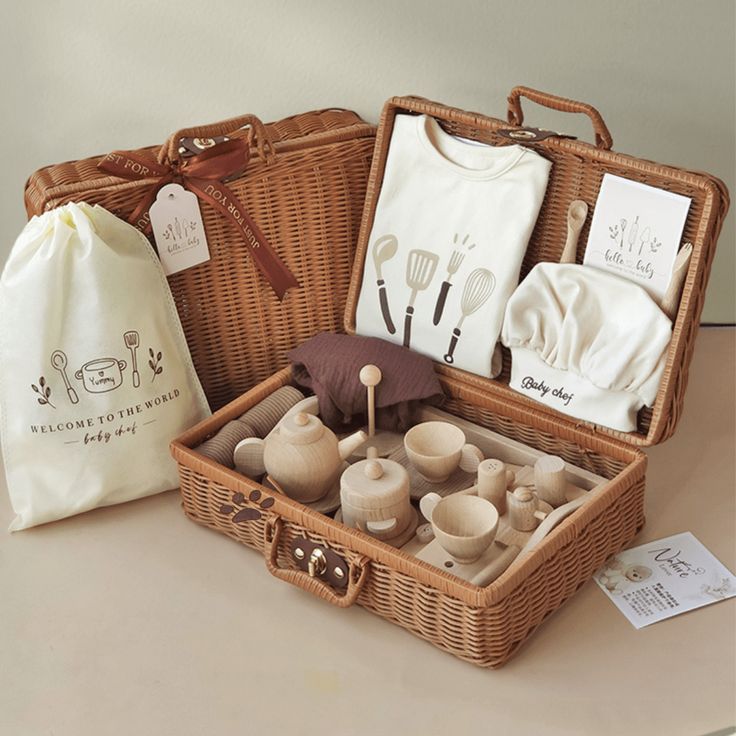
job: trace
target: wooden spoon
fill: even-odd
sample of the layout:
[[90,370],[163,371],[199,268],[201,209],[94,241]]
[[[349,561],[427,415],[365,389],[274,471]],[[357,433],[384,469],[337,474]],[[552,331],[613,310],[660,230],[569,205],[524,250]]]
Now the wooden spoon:
[[688,269],[693,249],[692,243],[685,243],[677,255],[673,267],[671,278],[667,289],[661,301],[660,307],[670,319],[674,322],[678,311],[681,293]]
[[579,235],[587,217],[588,210],[588,206],[583,200],[575,200],[569,205],[567,219],[567,239],[560,259],[560,263],[576,263],[576,258],[577,246]]

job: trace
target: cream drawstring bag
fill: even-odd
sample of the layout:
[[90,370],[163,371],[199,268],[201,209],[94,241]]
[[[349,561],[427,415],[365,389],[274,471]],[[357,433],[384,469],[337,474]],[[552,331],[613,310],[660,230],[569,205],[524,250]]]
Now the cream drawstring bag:
[[210,414],[206,399],[197,378],[168,285],[156,254],[143,234],[99,206],[69,204],[31,219],[15,243],[0,279],[0,437],[11,503],[17,515],[10,529],[23,529],[99,507],[131,500],[178,487],[177,468],[169,452],[169,443],[177,434]]

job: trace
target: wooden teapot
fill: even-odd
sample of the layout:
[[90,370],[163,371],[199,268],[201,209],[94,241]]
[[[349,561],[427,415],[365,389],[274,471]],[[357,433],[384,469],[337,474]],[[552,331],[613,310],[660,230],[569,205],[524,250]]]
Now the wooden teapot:
[[263,441],[263,461],[267,473],[289,497],[304,503],[314,502],[325,496],[336,484],[343,468],[343,463],[367,438],[366,432],[359,431],[339,441],[334,433],[324,425],[318,417],[304,412],[299,412],[292,416],[285,417],[276,430]]

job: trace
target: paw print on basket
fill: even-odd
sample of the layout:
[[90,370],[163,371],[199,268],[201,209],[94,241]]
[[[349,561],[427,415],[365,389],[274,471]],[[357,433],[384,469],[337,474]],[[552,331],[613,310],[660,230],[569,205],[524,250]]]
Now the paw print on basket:
[[233,494],[232,499],[234,506],[229,504],[223,504],[219,510],[221,514],[229,516],[233,513],[232,520],[235,523],[241,523],[260,520],[263,514],[260,510],[266,510],[274,505],[274,498],[265,496],[258,490],[252,490],[248,497],[248,501],[257,506],[247,505],[246,499],[244,494],[239,492]]

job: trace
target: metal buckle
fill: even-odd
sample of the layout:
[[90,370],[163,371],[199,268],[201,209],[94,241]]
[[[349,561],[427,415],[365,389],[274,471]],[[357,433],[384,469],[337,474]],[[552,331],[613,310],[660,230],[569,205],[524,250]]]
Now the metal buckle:
[[501,129],[497,131],[499,135],[515,142],[533,143],[542,141],[550,137],[568,139],[576,139],[576,136],[570,135],[548,130],[532,127],[517,127],[515,128]]
[[298,568],[304,570],[312,577],[324,580],[336,588],[343,588],[348,584],[349,565],[342,557],[329,548],[304,537],[296,537],[290,544],[291,555]]
[[313,548],[313,550],[309,558],[308,565],[308,574],[312,577],[322,576],[326,570],[327,566],[327,561],[324,552],[319,547]]

